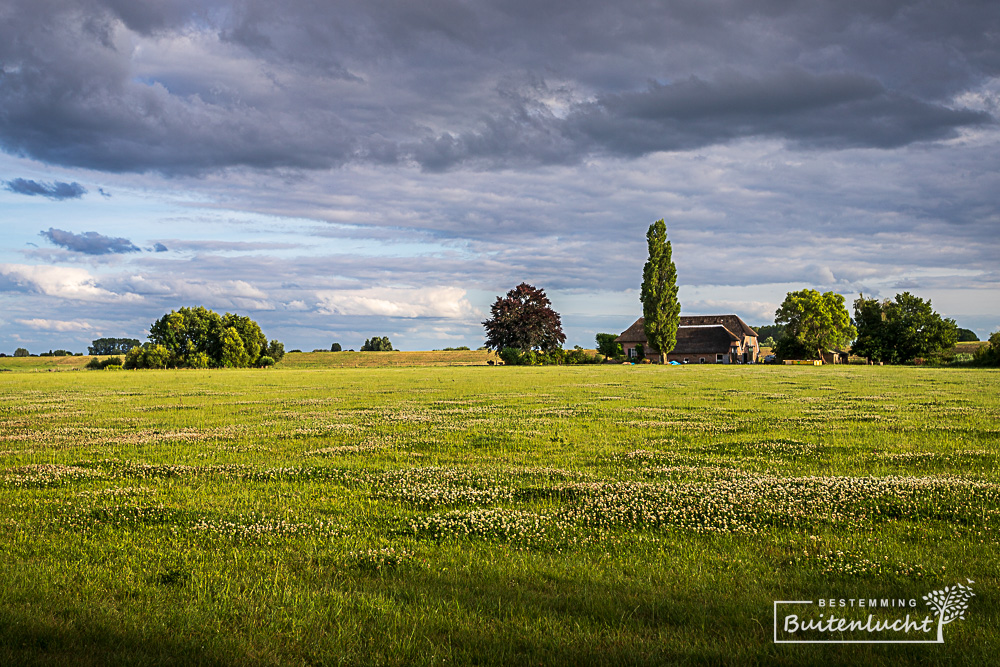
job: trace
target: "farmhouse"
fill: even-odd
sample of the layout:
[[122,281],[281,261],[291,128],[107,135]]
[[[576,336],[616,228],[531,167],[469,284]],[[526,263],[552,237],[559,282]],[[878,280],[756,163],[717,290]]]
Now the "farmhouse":
[[[708,316],[680,316],[676,345],[663,362],[675,361],[683,363],[757,363],[759,356],[758,334],[737,315],[712,315]],[[626,357],[633,360],[640,357],[640,350],[649,348],[644,329],[644,318],[640,318],[615,340],[621,344]]]

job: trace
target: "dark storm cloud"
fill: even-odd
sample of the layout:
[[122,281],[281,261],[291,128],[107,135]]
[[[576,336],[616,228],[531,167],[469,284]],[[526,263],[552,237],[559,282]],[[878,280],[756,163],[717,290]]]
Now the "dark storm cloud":
[[431,1],[245,2],[82,0],[55,3],[17,0],[0,12],[0,148],[54,164],[118,172],[200,173],[229,167],[323,169],[350,163],[417,164],[430,172],[467,165],[488,169],[578,162],[594,154],[629,158],[659,151],[679,151],[763,135],[804,147],[885,149],[952,137],[960,129],[993,121],[989,115],[955,106],[953,98],[1000,74],[1000,49],[990,36],[1000,30],[1000,13],[993,3],[817,2],[801,8],[784,2],[666,2],[653,7],[641,0],[614,2]]
[[868,77],[840,74],[815,75],[800,71],[788,71],[765,78],[727,77],[713,82],[692,78],[671,85],[651,84],[646,91],[604,96],[593,102],[577,105],[565,120],[533,113],[526,106],[515,115],[490,119],[481,130],[457,136],[447,134],[425,141],[413,150],[416,161],[432,171],[479,159],[506,165],[531,161],[543,164],[571,162],[591,153],[622,157],[637,157],[660,151],[688,150],[748,137],[774,137],[802,146],[838,149],[857,147],[894,148],[917,142],[955,137],[958,128],[995,122],[988,113],[953,109],[885,90],[877,81]]
[[128,239],[107,237],[96,232],[87,232],[79,234],[53,228],[39,233],[54,244],[71,251],[91,255],[119,254],[141,252],[140,248],[136,246]]
[[70,183],[59,182],[47,183],[41,183],[31,180],[17,178],[5,183],[5,188],[14,193],[32,196],[42,196],[53,200],[76,199],[81,197],[87,192],[86,188],[76,182]]

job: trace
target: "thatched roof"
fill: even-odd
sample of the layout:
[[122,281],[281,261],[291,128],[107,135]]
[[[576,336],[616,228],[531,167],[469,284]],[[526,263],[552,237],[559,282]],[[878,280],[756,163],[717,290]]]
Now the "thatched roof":
[[728,315],[686,316],[680,316],[680,326],[692,326],[721,325],[727,328],[731,332],[739,336],[745,336],[758,337],[757,332],[747,325],[739,316],[732,314]]
[[646,343],[647,339],[644,330],[644,318],[641,317],[616,339],[617,343]]
[[[750,327],[737,315],[712,315],[708,316],[681,316],[678,332],[678,348],[680,348],[683,329],[692,328],[696,329],[721,327],[736,341],[742,340],[743,336],[757,337],[757,333]],[[638,343],[645,344],[647,341],[644,330],[644,318],[639,317],[629,328],[616,338],[616,342],[624,344],[629,343]],[[715,332],[708,332],[702,335],[689,332],[685,332],[685,336],[690,340],[714,341],[721,344],[722,334]],[[685,350],[680,352],[675,348],[674,353],[689,353]]]
[[733,343],[738,343],[741,339],[735,335],[722,325],[700,325],[696,326],[680,326],[677,331],[677,342],[670,354],[724,354],[729,352]]

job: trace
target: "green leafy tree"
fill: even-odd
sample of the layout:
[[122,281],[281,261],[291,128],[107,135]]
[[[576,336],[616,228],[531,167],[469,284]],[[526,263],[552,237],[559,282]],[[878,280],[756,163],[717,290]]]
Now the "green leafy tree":
[[958,342],[979,342],[980,340],[975,332],[969,329],[965,328],[958,328]]
[[[758,338],[763,341],[769,338],[773,340],[775,343],[783,337],[784,333],[784,326],[780,325],[763,325],[754,328],[758,335]],[[766,345],[762,341],[761,346]],[[773,348],[773,345],[768,346]]]
[[681,307],[677,297],[676,268],[672,259],[671,245],[667,238],[665,222],[662,218],[651,225],[647,232],[648,259],[644,266],[640,298],[643,306],[644,330],[650,350],[660,355],[665,355],[676,347],[677,330],[679,325]]
[[1000,332],[993,332],[990,337],[987,345],[979,347],[975,352],[973,356],[973,364],[984,366],[1000,366]]
[[598,352],[608,358],[615,358],[621,356],[623,351],[621,344],[616,342],[617,334],[611,333],[598,333],[595,338]]
[[222,318],[223,326],[227,328],[234,328],[238,334],[244,346],[246,363],[239,367],[253,365],[261,355],[267,351],[268,341],[262,332],[260,326],[249,317],[227,313]]
[[542,289],[536,288],[526,283],[521,283],[502,297],[498,297],[491,308],[491,317],[482,323],[486,331],[486,347],[499,353],[507,347],[525,352],[532,350],[550,352],[561,347],[567,338],[562,330],[560,316],[551,307],[551,303]]
[[907,292],[881,302],[861,296],[854,303],[854,318],[857,329],[857,339],[852,349],[855,354],[877,361],[894,364],[905,363],[914,359],[942,353],[952,348],[958,340],[958,328],[953,320],[944,318],[934,311],[930,300],[926,301]]
[[392,345],[388,337],[380,337],[377,336],[367,339],[361,348],[361,351],[393,351]]
[[220,365],[227,368],[238,368],[245,367],[251,363],[251,358],[239,333],[235,327],[230,326],[223,330],[221,342],[221,348]]
[[269,342],[266,351],[266,355],[272,359],[274,363],[280,362],[283,358],[285,354],[284,344],[275,339]]
[[16,349],[13,355],[15,357],[26,357],[30,356],[29,351],[25,348],[21,347]]
[[856,339],[852,346],[852,354],[876,361],[887,361],[891,355],[891,344],[886,309],[889,301],[882,302],[873,298],[865,298],[862,293],[854,303],[854,323],[857,333]]
[[158,369],[163,369],[171,366],[174,361],[174,357],[170,350],[164,346],[159,344],[151,344],[143,347],[141,355],[141,368]]
[[342,347],[340,343],[339,343],[334,342],[331,346],[331,351],[334,352],[338,352],[342,351]]
[[215,312],[200,306],[192,308],[185,307],[165,315],[150,326],[149,342],[155,345],[161,345],[169,351],[173,358],[172,365],[189,366],[189,358],[196,353],[205,353],[214,361],[213,365],[221,365],[221,341],[223,326],[222,317]]
[[785,300],[776,312],[775,323],[785,325],[785,335],[777,344],[775,354],[782,359],[796,358],[821,359],[823,350],[847,347],[857,334],[845,305],[844,296],[832,292],[820,293],[812,288],[786,294]]
[[[149,338],[150,344],[162,346],[169,352],[168,366],[178,366],[194,368],[215,367],[244,367],[255,365],[260,357],[266,355],[277,361],[284,355],[284,345],[276,340],[268,341],[257,323],[249,317],[228,313],[222,316],[201,306],[192,308],[182,308],[165,315],[151,325]],[[129,366],[130,358],[126,359],[126,367],[150,367],[143,364],[144,355],[133,355],[130,360],[136,366]],[[233,346],[238,338],[242,351],[236,350]]]

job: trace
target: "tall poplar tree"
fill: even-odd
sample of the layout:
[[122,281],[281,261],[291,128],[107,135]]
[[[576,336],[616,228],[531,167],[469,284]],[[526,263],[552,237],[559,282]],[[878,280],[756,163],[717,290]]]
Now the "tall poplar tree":
[[647,341],[651,349],[661,355],[666,355],[676,347],[677,331],[679,324],[681,307],[677,297],[676,268],[673,262],[671,245],[667,238],[665,221],[661,219],[652,224],[647,231],[648,259],[644,266],[640,299],[643,305],[644,328]]

